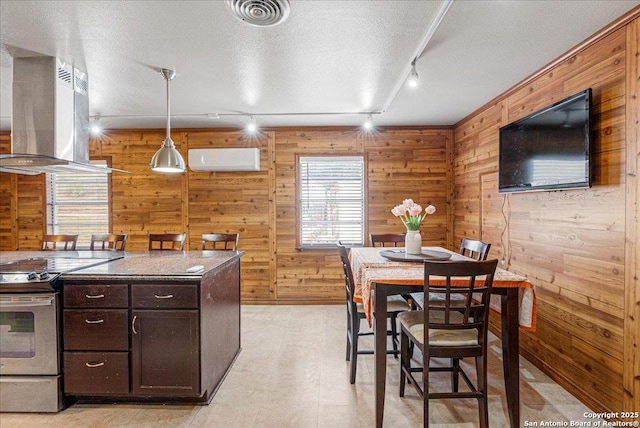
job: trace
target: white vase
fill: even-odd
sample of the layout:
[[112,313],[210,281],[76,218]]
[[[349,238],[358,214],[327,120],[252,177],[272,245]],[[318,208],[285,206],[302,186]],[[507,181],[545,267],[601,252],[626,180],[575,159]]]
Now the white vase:
[[421,254],[422,242],[422,238],[419,231],[407,230],[405,237],[405,250],[406,254]]

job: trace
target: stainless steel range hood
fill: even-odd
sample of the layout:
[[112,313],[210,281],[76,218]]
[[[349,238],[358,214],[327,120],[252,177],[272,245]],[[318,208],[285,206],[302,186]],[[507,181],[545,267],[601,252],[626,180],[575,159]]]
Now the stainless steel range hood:
[[14,58],[13,71],[12,138],[12,153],[8,155],[0,155],[0,172],[6,172],[24,174],[38,174],[44,172],[64,172],[75,171],[104,173],[118,170],[96,166],[89,164],[89,112],[87,75],[70,64],[53,57],[36,57]]

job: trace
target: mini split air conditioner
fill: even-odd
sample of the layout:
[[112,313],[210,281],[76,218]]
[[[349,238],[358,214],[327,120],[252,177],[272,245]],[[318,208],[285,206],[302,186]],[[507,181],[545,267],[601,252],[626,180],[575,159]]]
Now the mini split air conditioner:
[[188,154],[188,165],[191,170],[196,172],[211,171],[260,171],[260,152],[258,148],[213,148],[211,149],[189,149]]

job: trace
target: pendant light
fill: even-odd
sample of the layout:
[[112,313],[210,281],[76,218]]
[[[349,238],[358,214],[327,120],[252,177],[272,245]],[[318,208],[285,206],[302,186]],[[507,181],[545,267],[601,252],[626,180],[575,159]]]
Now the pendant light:
[[149,167],[154,171],[164,173],[179,173],[184,172],[186,168],[184,160],[180,153],[175,147],[175,145],[170,136],[170,82],[175,76],[175,71],[167,69],[162,69],[161,72],[166,81],[167,91],[167,114],[166,137],[162,144],[162,146],[153,156]]

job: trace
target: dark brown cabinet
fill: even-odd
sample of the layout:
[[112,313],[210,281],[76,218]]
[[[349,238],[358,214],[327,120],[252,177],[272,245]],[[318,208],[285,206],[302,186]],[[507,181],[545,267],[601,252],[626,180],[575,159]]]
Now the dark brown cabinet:
[[132,326],[132,388],[134,394],[147,395],[200,395],[199,377],[199,333],[198,286],[189,284],[131,284]]
[[74,287],[70,286],[63,289],[63,318],[64,338],[63,342],[64,352],[63,358],[64,390],[66,394],[81,395],[124,394],[129,393],[129,342],[128,325],[129,309],[128,288],[127,284],[103,284],[95,286],[81,285]]
[[198,310],[133,310],[132,333],[132,385],[133,393],[137,395],[185,395],[196,396],[200,395],[199,380],[199,345]]
[[63,281],[64,393],[77,398],[105,399],[111,401],[175,402],[179,401],[208,402],[213,397],[240,350],[240,303],[239,258],[199,277],[177,280],[128,278],[102,279],[67,279]]

